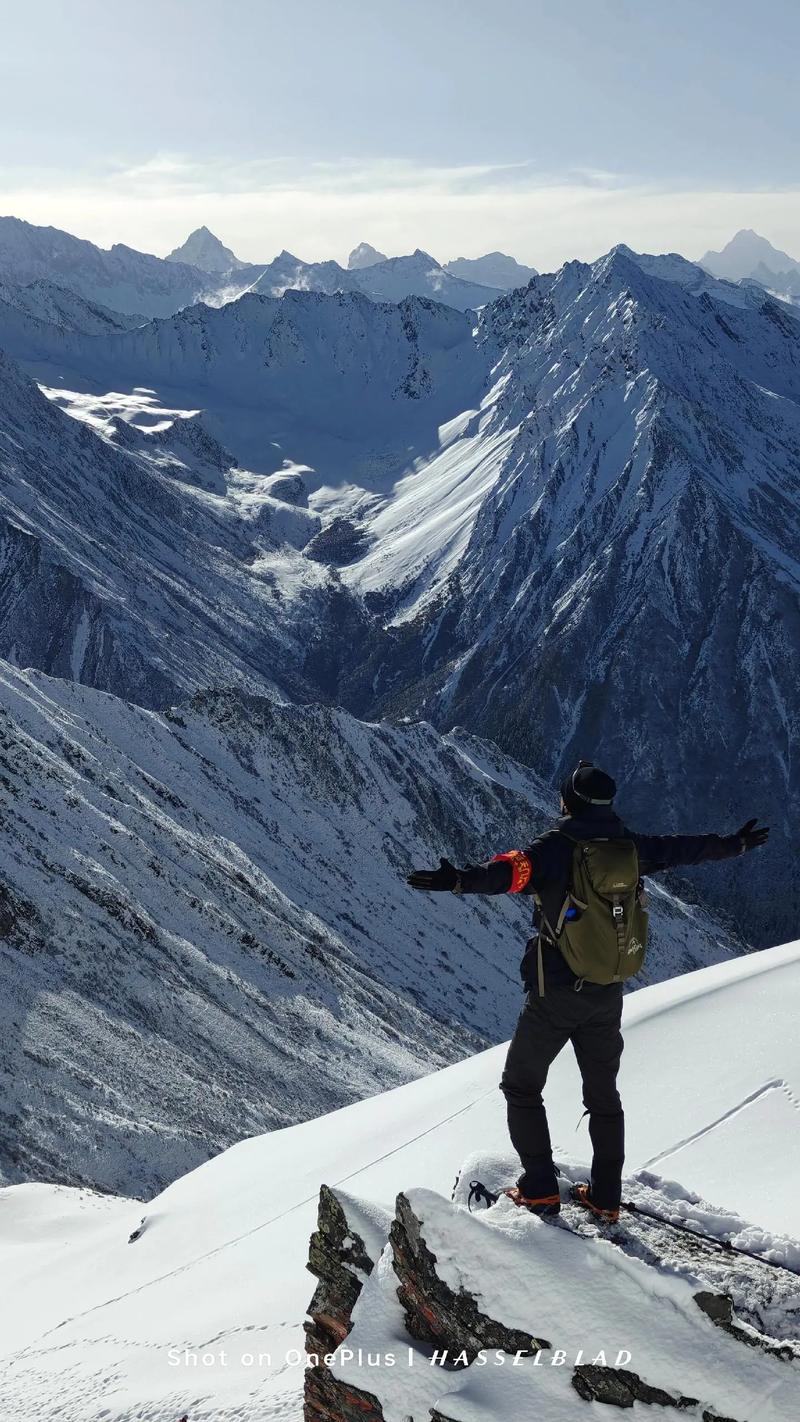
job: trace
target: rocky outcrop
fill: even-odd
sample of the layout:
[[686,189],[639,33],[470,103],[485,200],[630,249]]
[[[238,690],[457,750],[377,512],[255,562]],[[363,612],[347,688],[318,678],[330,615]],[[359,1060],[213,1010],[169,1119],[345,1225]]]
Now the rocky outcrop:
[[[426,1192],[399,1193],[388,1234],[395,1285],[392,1290],[385,1259],[370,1285],[370,1305],[353,1314],[365,1283],[372,1275],[380,1250],[374,1237],[366,1244],[353,1203],[323,1185],[320,1196],[318,1226],[311,1238],[309,1268],[318,1278],[306,1326],[308,1350],[317,1359],[306,1375],[305,1422],[381,1422],[397,1408],[396,1385],[384,1404],[380,1395],[393,1385],[375,1369],[371,1379],[378,1392],[364,1390],[355,1383],[345,1355],[324,1360],[350,1338],[351,1359],[371,1345],[372,1303],[394,1292],[403,1318],[398,1328],[429,1377],[431,1367],[450,1374],[450,1387],[443,1376],[440,1390],[434,1381],[426,1402],[410,1404],[407,1422],[459,1422],[458,1387],[453,1388],[454,1377],[470,1368],[480,1354],[492,1351],[525,1357],[541,1353],[545,1368],[552,1343],[486,1313],[465,1283],[453,1286],[450,1264],[443,1269],[429,1241],[431,1237],[445,1243],[448,1257],[466,1244],[460,1225],[450,1240],[445,1204]],[[737,1417],[715,1409],[698,1385],[706,1380],[694,1369],[692,1389],[702,1396],[655,1384],[628,1366],[608,1366],[602,1357],[565,1368],[575,1395],[583,1401],[630,1410],[635,1404],[686,1412],[698,1422],[737,1422]],[[753,1336],[755,1331],[735,1320],[732,1299],[706,1288],[691,1296],[706,1316],[736,1340],[761,1347],[774,1358],[787,1360],[795,1355],[791,1345]],[[725,1370],[718,1361],[709,1374],[708,1393],[726,1399]],[[484,1269],[490,1266],[486,1237],[474,1237]],[[466,1271],[466,1279],[477,1278],[474,1259]],[[565,1357],[551,1354],[561,1372]],[[490,1288],[485,1297],[503,1298]],[[421,1202],[428,1199],[431,1218]],[[576,1418],[584,1412],[576,1401]],[[487,1417],[496,1417],[490,1405]]]
[[455,1293],[437,1273],[435,1255],[429,1250],[422,1233],[422,1224],[413,1211],[405,1195],[401,1193],[397,1196],[396,1213],[389,1235],[393,1253],[394,1268],[399,1280],[397,1291],[410,1337],[445,1351],[452,1357],[466,1356],[471,1363],[481,1350],[498,1349],[508,1353],[532,1355],[551,1346],[549,1342],[522,1331],[508,1327],[481,1312],[473,1296],[463,1289]]
[[746,1345],[758,1348],[772,1356],[785,1360],[800,1358],[800,1345],[789,1342],[775,1342],[752,1328],[744,1327],[734,1316],[733,1300],[727,1295],[704,1290],[696,1293],[694,1299],[698,1306],[711,1320],[718,1327]]
[[364,1280],[371,1272],[376,1261],[370,1254],[354,1218],[348,1219],[346,1196],[338,1195],[324,1183],[320,1190],[317,1230],[311,1235],[307,1268],[319,1280],[309,1307],[309,1319],[305,1325],[307,1354],[318,1360],[305,1374],[304,1422],[384,1422],[380,1403],[374,1395],[335,1378],[324,1360],[332,1355],[350,1332],[353,1307],[361,1292]]

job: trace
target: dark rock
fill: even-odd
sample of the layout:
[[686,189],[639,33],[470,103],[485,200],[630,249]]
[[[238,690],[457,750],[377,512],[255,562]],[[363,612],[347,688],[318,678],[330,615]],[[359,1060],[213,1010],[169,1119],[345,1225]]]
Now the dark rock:
[[729,1296],[708,1291],[699,1291],[693,1296],[696,1303],[715,1325],[719,1327],[741,1342],[749,1346],[758,1348],[772,1356],[788,1361],[800,1357],[800,1349],[791,1342],[774,1342],[758,1332],[752,1332],[742,1326],[734,1317],[732,1300]]
[[697,1399],[669,1393],[663,1389],[649,1385],[634,1372],[624,1369],[593,1364],[577,1365],[571,1379],[574,1388],[584,1400],[601,1402],[624,1408],[632,1407],[637,1400],[650,1405],[669,1406],[681,1409],[697,1406]]
[[287,474],[272,479],[269,484],[269,492],[272,497],[294,507],[308,507],[308,493],[306,485],[301,475],[297,474]]
[[304,1388],[304,1422],[383,1422],[383,1412],[376,1396],[336,1378],[322,1359],[340,1346],[351,1329],[352,1310],[361,1291],[364,1276],[369,1275],[376,1261],[371,1258],[359,1233],[348,1220],[342,1200],[327,1185],[321,1185],[318,1211],[318,1228],[310,1238],[308,1268],[319,1280],[308,1309],[310,1317],[305,1326],[307,1352],[319,1361],[306,1370]]
[[337,517],[310,540],[305,549],[306,556],[314,561],[335,566],[344,566],[354,562],[363,555],[369,543],[369,538],[365,531],[343,517]]
[[462,1288],[456,1294],[436,1273],[436,1258],[427,1247],[422,1233],[423,1225],[414,1213],[405,1195],[401,1193],[397,1196],[396,1215],[390,1231],[395,1271],[399,1277],[398,1297],[403,1307],[407,1328],[412,1337],[428,1345],[432,1344],[454,1356],[464,1353],[471,1362],[482,1349],[497,1349],[510,1353],[534,1354],[539,1350],[551,1348],[549,1342],[517,1329],[510,1328],[480,1312],[474,1297]]
[[370,1258],[363,1240],[347,1219],[342,1203],[332,1189],[322,1184],[318,1209],[318,1229],[311,1235],[307,1268],[319,1280],[309,1307],[311,1322],[306,1324],[306,1335],[309,1353],[332,1352],[350,1331],[352,1310],[361,1291],[364,1276],[370,1274],[376,1261]]
[[326,1367],[318,1367],[306,1373],[304,1404],[304,1422],[385,1422],[384,1414],[379,1400],[371,1393],[336,1379]]

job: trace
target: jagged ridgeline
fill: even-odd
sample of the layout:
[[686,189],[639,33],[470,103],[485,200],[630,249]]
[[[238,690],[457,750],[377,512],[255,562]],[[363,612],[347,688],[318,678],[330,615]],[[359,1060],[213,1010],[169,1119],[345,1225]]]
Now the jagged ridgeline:
[[[678,257],[644,258],[621,247],[592,266],[574,262],[484,306],[478,317],[415,297],[384,306],[357,292],[251,295],[215,311],[201,304],[134,329],[98,334],[98,315],[76,310],[43,320],[43,296],[3,298],[0,343],[84,422],[76,425],[6,363],[2,369],[4,534],[7,573],[0,616],[0,653],[158,708],[203,685],[235,685],[295,699],[323,696],[362,716],[424,715],[442,728],[461,722],[551,778],[578,754],[595,754],[617,773],[625,814],[645,829],[731,829],[756,811],[775,827],[758,864],[696,871],[692,882],[759,947],[794,935],[800,903],[792,812],[799,776],[791,748],[797,729],[800,328],[795,312],[754,285],[721,282]],[[175,418],[199,409],[205,449],[178,446]]]

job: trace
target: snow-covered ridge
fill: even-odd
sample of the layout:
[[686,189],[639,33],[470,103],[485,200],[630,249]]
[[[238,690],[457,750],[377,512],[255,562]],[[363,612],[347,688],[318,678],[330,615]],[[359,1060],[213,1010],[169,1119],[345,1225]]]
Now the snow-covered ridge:
[[[0,302],[34,321],[92,336],[121,332],[144,323],[145,318],[134,313],[127,315],[87,300],[66,288],[44,279],[39,279],[25,286],[9,283],[0,283]],[[8,316],[6,313],[3,327],[4,345],[6,335]]]
[[[33,1421],[61,1409],[66,1422],[95,1422],[112,1406],[116,1422],[130,1422],[148,1407],[154,1416],[244,1422],[299,1415],[304,1377],[302,1327],[313,1284],[304,1266],[322,1182],[363,1205],[349,1217],[373,1252],[400,1190],[436,1192],[428,1216],[441,1237],[441,1268],[497,1299],[524,1271],[525,1288],[512,1290],[520,1308],[529,1302],[536,1315],[503,1321],[535,1326],[553,1344],[586,1346],[601,1337],[613,1359],[617,1345],[632,1350],[630,1367],[650,1382],[704,1399],[734,1418],[787,1422],[794,1406],[795,1366],[742,1346],[705,1320],[688,1297],[685,1272],[654,1272],[607,1243],[573,1240],[545,1224],[502,1211],[472,1218],[459,1205],[451,1229],[452,1178],[463,1164],[511,1168],[499,1078],[505,1048],[500,1047],[323,1118],[242,1142],[177,1182],[147,1206],[54,1187],[19,1186],[0,1194],[0,1261],[6,1286],[0,1298],[7,1406]],[[800,947],[793,943],[627,996],[621,1084],[627,1115],[627,1191],[648,1193],[672,1216],[796,1267],[800,1228],[796,1197],[798,1062],[794,1018]],[[427,1422],[437,1387],[444,1416],[479,1422],[529,1415],[532,1397],[569,1422],[592,1412],[569,1384],[571,1369],[431,1371],[426,1363],[415,1372],[362,1367],[359,1385],[395,1399],[403,1388],[404,1416]],[[573,1172],[589,1158],[586,1127],[575,1133],[581,1093],[575,1064],[565,1052],[551,1070],[546,1095],[557,1159]],[[373,1349],[399,1321],[389,1273],[380,1272],[364,1286],[352,1340]],[[579,1307],[575,1284],[595,1279],[616,1307]],[[727,1260],[728,1284],[738,1307],[747,1276]],[[782,1160],[765,1190],[762,1161]],[[608,1338],[625,1314],[632,1337]],[[684,1346],[660,1334],[671,1317]],[[190,1360],[205,1350],[214,1356],[206,1367]],[[702,1377],[699,1349],[710,1370]]]
[[198,299],[209,286],[209,276],[184,263],[171,263],[117,243],[108,251],[53,227],[39,227],[12,217],[0,217],[0,279],[23,285],[42,279],[64,286],[90,301],[102,304],[116,311],[152,315],[165,314]]

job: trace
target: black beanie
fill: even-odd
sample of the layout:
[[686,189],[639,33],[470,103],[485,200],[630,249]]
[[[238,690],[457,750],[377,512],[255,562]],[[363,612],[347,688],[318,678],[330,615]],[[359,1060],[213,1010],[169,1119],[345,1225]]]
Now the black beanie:
[[579,815],[585,811],[589,805],[610,806],[616,793],[616,783],[612,777],[599,768],[586,761],[580,761],[576,769],[561,783],[561,796],[569,814]]

